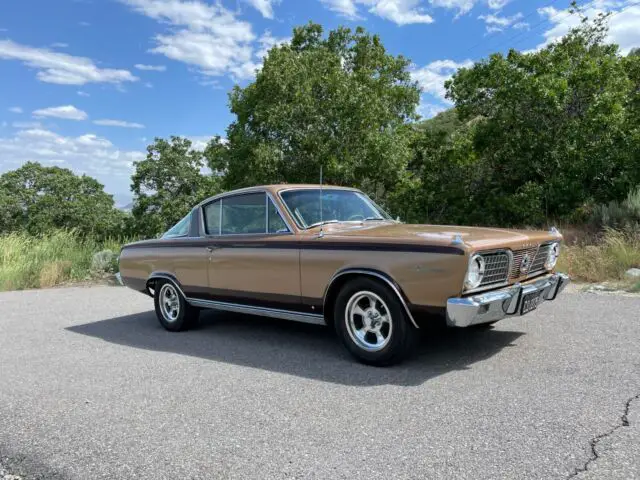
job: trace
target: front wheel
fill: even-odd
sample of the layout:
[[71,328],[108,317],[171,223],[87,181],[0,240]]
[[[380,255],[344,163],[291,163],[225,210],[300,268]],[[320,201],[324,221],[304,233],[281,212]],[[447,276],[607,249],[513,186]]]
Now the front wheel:
[[359,278],[346,284],[342,289],[336,299],[334,315],[337,334],[351,354],[364,363],[377,366],[387,366],[401,362],[412,353],[418,338],[418,332],[409,320],[402,304],[390,289],[377,281],[367,278]]
[[154,304],[157,317],[162,326],[166,329],[173,332],[182,331],[187,329],[194,325],[197,321],[199,316],[199,310],[189,305],[174,284],[165,280],[160,280],[156,285],[154,297]]

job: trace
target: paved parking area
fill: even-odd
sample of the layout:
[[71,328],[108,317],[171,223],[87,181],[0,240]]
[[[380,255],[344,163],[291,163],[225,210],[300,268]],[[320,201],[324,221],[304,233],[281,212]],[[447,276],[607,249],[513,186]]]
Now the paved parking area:
[[103,479],[126,478],[163,479],[256,479],[305,478],[330,479],[450,478],[623,479],[640,477],[640,298],[571,293],[525,317],[503,321],[490,331],[460,330],[429,334],[421,343],[417,357],[399,367],[380,369],[356,364],[345,352],[328,329],[255,317],[208,312],[200,329],[172,335],[157,324],[149,297],[118,287],[88,287],[0,293],[0,472],[45,479]]

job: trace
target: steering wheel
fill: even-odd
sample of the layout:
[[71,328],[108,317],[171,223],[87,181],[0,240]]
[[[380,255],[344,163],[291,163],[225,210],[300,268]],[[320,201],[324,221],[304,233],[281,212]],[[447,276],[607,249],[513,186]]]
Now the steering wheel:
[[348,217],[347,221],[353,221],[360,220],[364,220],[364,215],[359,214],[355,214]]

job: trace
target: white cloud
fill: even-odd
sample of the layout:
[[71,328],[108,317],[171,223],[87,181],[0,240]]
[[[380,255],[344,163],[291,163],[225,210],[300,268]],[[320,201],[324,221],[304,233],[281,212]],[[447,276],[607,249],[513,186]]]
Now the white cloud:
[[144,71],[151,71],[162,72],[166,71],[166,66],[162,65],[153,65],[137,64],[136,63],[135,68]]
[[149,51],[196,67],[202,74],[210,76],[220,76],[230,74],[238,79],[253,76],[252,61],[252,43],[256,38],[249,23],[237,19],[234,13],[226,9],[219,3],[209,4],[199,0],[184,1],[180,0],[120,0],[138,12],[172,27],[164,34],[155,36],[156,46]]
[[320,0],[328,9],[337,13],[342,16],[352,19],[359,19],[358,10],[356,4],[356,0]]
[[422,23],[430,24],[434,21],[432,17],[424,12],[423,8],[419,7],[421,0],[379,0],[369,11],[383,18],[391,21],[399,25]]
[[459,63],[452,60],[437,60],[419,69],[415,69],[411,72],[413,80],[417,81],[424,93],[429,94],[442,102],[449,104],[451,103],[445,98],[446,90],[443,83],[450,78],[460,68],[473,66],[473,63],[470,59]]
[[499,10],[501,9],[508,4],[510,0],[488,0],[487,4],[489,8],[495,10]]
[[51,44],[52,49],[53,48],[67,48],[69,45],[67,43],[59,42],[55,42]]
[[[613,14],[609,21],[609,31],[605,41],[618,44],[622,53],[626,54],[633,48],[640,46],[640,7],[636,0],[625,0],[621,1],[609,0],[598,0],[591,2],[589,8],[582,12],[590,18],[594,18],[600,13],[609,11]],[[543,33],[544,41],[535,48],[541,48],[559,39],[568,33],[570,29],[579,26],[580,20],[577,16],[569,14],[568,10],[558,10],[552,7],[538,9],[538,13],[552,24],[552,27]]]
[[106,119],[99,120],[95,120],[93,123],[97,125],[106,126],[120,127],[125,128],[134,128],[141,129],[146,127],[143,124],[137,123],[118,120]]
[[473,7],[477,0],[430,0],[430,3],[434,6],[458,11],[458,16],[463,15],[470,11]]
[[12,122],[12,127],[20,129],[40,129],[42,126],[40,122]]
[[78,92],[77,90],[77,94],[80,96],[85,97],[89,97],[90,95],[90,94],[84,91],[79,90]]
[[76,137],[63,136],[42,128],[33,128],[19,131],[10,137],[0,137],[0,158],[4,159],[0,166],[0,172],[17,168],[28,161],[35,161],[47,165],[57,165],[69,168],[77,174],[87,174],[93,176],[103,183],[108,191],[117,192],[127,192],[129,188],[130,176],[133,171],[133,161],[143,159],[146,155],[140,151],[126,151],[119,149],[108,139],[89,133]]
[[107,83],[120,84],[124,82],[138,81],[137,77],[133,76],[129,71],[120,69],[100,68],[90,59],[83,57],[78,57],[59,52],[55,52],[45,48],[36,48],[18,44],[10,40],[2,40],[0,44],[0,59],[21,61],[28,66],[38,70],[36,76],[40,81],[58,84],[81,85],[88,83]]
[[85,21],[81,21],[77,24],[83,27],[87,27],[91,26],[91,23]]
[[426,119],[431,118],[444,111],[451,107],[441,104],[425,103],[421,103],[418,108],[418,114],[422,117]]
[[504,28],[511,27],[520,29],[528,26],[529,25],[523,22],[519,22],[523,17],[523,13],[518,13],[512,16],[502,16],[494,14],[484,15],[480,15],[478,18],[485,21],[486,27],[488,33],[503,31]]
[[433,18],[425,12],[424,5],[427,3],[423,0],[320,0],[324,5],[331,10],[336,12],[341,15],[351,19],[357,19],[361,18],[358,12],[358,5],[362,5],[368,8],[369,12],[380,17],[391,21],[399,25],[413,24],[418,23],[433,23]]
[[8,29],[4,28],[0,28],[0,32],[8,32]]
[[64,106],[52,107],[41,109],[36,110],[33,112],[33,116],[38,118],[45,117],[51,117],[63,119],[80,121],[81,120],[86,120],[88,117],[87,113],[71,105]]
[[10,107],[8,110],[9,112],[19,114],[23,113],[23,109],[21,107],[15,106],[17,107]]
[[262,14],[264,18],[274,19],[273,9],[273,5],[279,3],[279,0],[244,0],[250,4]]

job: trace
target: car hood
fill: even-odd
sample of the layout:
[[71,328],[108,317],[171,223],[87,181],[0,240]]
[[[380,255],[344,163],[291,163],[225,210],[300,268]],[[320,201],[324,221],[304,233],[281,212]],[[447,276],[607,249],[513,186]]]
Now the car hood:
[[381,241],[386,240],[394,243],[401,242],[441,245],[457,244],[461,239],[463,245],[472,251],[496,248],[508,248],[515,249],[526,248],[550,240],[559,240],[563,237],[559,233],[531,230],[517,230],[496,228],[437,225],[405,224],[388,222],[368,222],[361,224],[351,224],[343,223],[324,225],[323,230],[324,234],[333,238],[346,237],[361,237],[361,241]]

